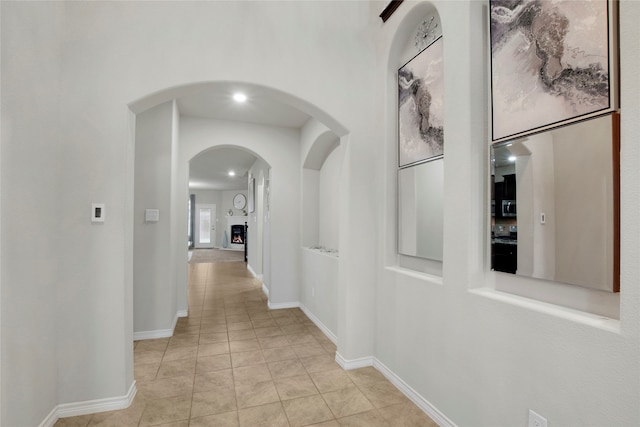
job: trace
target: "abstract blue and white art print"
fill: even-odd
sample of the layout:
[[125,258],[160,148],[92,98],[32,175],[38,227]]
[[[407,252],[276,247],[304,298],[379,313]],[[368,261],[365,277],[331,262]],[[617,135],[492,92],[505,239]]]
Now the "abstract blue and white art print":
[[440,37],[398,70],[398,130],[399,168],[442,156],[444,139],[443,128],[444,120],[443,45],[442,37]]
[[611,111],[615,108],[613,93],[616,74],[614,59],[611,55],[613,43],[612,18],[614,11],[611,3],[606,0],[490,0],[492,118],[492,141],[499,141],[536,132]]

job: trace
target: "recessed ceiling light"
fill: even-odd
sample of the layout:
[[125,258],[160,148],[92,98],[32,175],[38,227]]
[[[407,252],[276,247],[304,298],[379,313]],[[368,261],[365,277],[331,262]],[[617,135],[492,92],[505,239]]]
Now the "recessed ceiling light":
[[235,172],[233,171],[229,171],[228,174],[230,176],[235,176]]
[[247,96],[245,94],[241,93],[235,93],[233,96],[233,98],[236,102],[241,103],[245,102],[247,100]]

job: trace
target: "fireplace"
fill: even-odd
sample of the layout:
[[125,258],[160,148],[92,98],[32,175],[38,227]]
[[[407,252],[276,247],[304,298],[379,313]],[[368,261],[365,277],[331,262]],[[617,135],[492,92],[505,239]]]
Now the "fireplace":
[[244,244],[245,242],[245,230],[243,225],[235,224],[236,225],[231,225],[231,239],[230,243],[235,244]]

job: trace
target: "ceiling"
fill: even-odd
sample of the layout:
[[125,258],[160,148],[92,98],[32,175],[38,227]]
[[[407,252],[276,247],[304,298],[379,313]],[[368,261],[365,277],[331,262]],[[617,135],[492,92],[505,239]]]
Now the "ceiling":
[[[234,121],[279,127],[300,128],[307,122],[310,116],[300,110],[270,96],[266,90],[259,87],[244,88],[240,86],[223,85],[219,87],[177,99],[177,105],[181,116],[187,116],[212,119]],[[189,188],[194,189],[227,190],[238,190],[247,189],[247,172],[256,159],[254,155],[236,148],[220,148],[203,152],[190,161],[190,169]],[[238,103],[233,100],[234,92],[241,92],[247,95],[247,101],[243,103]],[[229,169],[237,172],[235,177],[228,177]]]

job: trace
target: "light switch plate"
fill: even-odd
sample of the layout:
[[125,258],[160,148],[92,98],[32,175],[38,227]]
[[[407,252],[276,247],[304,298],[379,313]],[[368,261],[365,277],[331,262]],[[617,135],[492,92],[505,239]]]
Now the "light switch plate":
[[145,212],[145,221],[148,222],[158,222],[159,220],[159,210],[157,209],[146,209]]
[[101,223],[105,221],[105,204],[103,203],[93,203],[91,209],[91,222],[94,223]]

